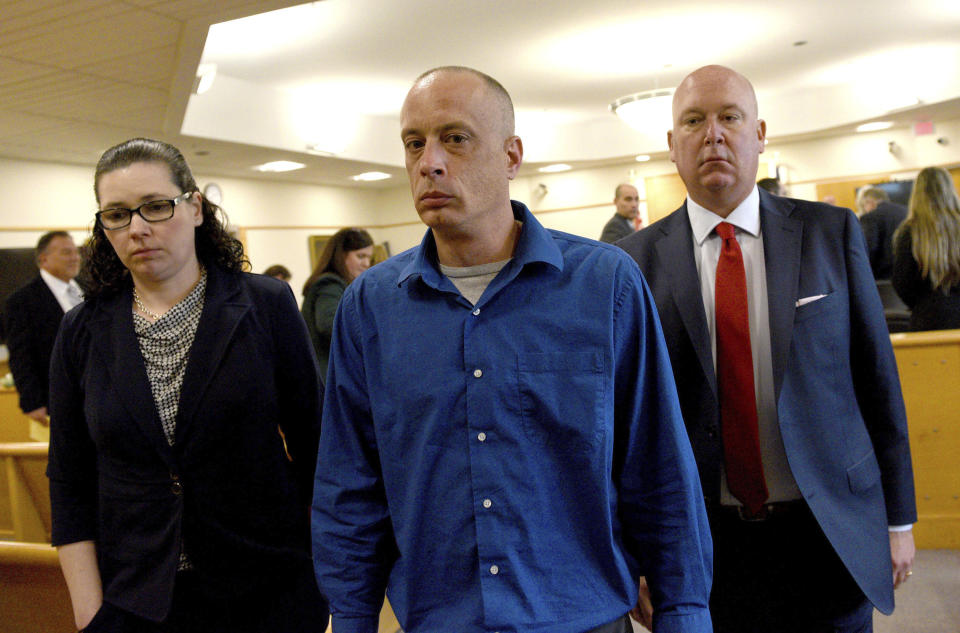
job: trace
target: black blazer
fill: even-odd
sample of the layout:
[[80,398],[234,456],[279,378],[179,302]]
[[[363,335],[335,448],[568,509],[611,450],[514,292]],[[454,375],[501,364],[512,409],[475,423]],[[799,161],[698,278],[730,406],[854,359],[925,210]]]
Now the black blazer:
[[[792,474],[824,533],[866,596],[884,614],[893,609],[892,571],[887,526],[914,523],[916,510],[906,419],[896,365],[876,286],[867,259],[862,233],[852,212],[828,205],[772,196],[760,190],[760,215],[767,281],[773,375],[780,430]],[[723,462],[717,391],[711,344],[693,252],[692,230],[685,205],[666,218],[617,243],[636,259],[654,295],[672,364],[683,413],[708,502],[718,503]],[[797,306],[798,299],[826,296]]]
[[63,309],[43,279],[38,275],[34,280],[16,291],[7,300],[4,311],[5,330],[10,357],[9,361],[19,395],[20,407],[25,413],[49,405],[49,367],[51,354],[59,327],[64,314]]
[[621,239],[634,233],[635,231],[630,225],[631,221],[627,220],[616,212],[611,219],[606,223],[602,231],[599,241],[607,243],[613,243]]
[[954,286],[948,294],[933,289],[929,280],[923,277],[919,265],[912,252],[912,235],[909,227],[904,227],[903,231],[898,235],[895,250],[892,284],[898,295],[911,310],[910,323],[910,331],[922,331],[960,328],[960,286]]
[[860,217],[860,223],[865,237],[870,264],[875,280],[891,279],[893,265],[893,241],[894,233],[907,216],[908,211],[905,206],[891,202],[885,201],[879,203],[874,210]]
[[[51,441],[48,472],[51,482],[54,545],[95,540],[106,601],[150,620],[161,621],[169,611],[181,544],[204,582],[227,595],[247,591],[296,566],[310,568],[309,507],[318,442],[322,389],[309,339],[288,284],[265,276],[229,273],[210,266],[204,305],[182,386],[173,448],[165,439],[133,326],[131,289],[112,297],[91,299],[67,315],[55,347],[51,371]],[[284,432],[289,460],[278,427]]]

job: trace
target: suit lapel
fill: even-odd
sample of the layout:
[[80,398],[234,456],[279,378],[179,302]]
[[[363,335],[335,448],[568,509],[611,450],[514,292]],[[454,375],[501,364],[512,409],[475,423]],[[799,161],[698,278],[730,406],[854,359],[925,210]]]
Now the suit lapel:
[[787,199],[774,199],[761,191],[760,212],[765,258],[771,348],[775,393],[778,401],[789,353],[799,282],[803,222],[798,219],[790,218],[795,205]]
[[711,342],[707,325],[700,284],[693,251],[693,237],[685,205],[663,222],[660,230],[665,234],[657,243],[658,270],[668,271],[671,287],[672,296],[683,324],[695,350],[703,372],[707,379],[715,396],[717,392],[716,381],[713,363]]
[[172,463],[172,451],[165,437],[134,328],[132,312],[132,292],[128,288],[106,302],[97,318],[91,320],[88,325],[95,341],[104,341],[97,348],[109,373],[109,379],[115,393],[144,435],[168,464]]
[[237,325],[251,306],[250,300],[242,293],[236,277],[210,266],[203,309],[193,344],[191,348],[181,391],[175,436],[178,443],[182,441],[194,421],[198,406],[234,336]]

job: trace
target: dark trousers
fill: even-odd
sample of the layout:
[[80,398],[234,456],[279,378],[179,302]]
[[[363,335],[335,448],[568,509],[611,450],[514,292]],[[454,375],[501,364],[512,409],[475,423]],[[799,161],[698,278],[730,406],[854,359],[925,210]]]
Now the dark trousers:
[[276,582],[260,584],[257,589],[241,595],[225,595],[214,590],[189,571],[178,572],[171,611],[165,621],[158,623],[144,619],[105,602],[91,623],[84,629],[84,633],[324,633],[328,623],[328,608],[316,587],[312,569],[305,568],[301,573],[291,571],[290,577],[278,578]]
[[730,508],[715,508],[708,511],[714,544],[714,575],[710,606],[715,633],[871,633],[873,609],[827,540],[806,504],[797,502],[781,513],[774,513],[764,521],[744,521]]

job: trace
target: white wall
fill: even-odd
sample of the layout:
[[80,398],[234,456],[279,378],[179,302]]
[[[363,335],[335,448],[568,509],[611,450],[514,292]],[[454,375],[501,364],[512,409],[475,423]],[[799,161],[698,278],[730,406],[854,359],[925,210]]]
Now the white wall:
[[[309,273],[308,236],[330,234],[342,226],[367,227],[377,242],[388,242],[394,255],[421,242],[425,229],[415,212],[406,182],[381,190],[319,186],[229,178],[213,178],[197,173],[201,186],[214,179],[224,191],[223,205],[233,225],[245,228],[249,259],[255,272],[277,262],[286,265],[294,273],[293,286],[298,289]],[[815,199],[815,182],[885,173],[907,178],[926,165],[960,165],[960,119],[937,124],[934,135],[914,137],[911,130],[905,129],[788,143],[772,142],[761,157],[762,176],[773,163],[781,166],[793,197]],[[84,239],[96,207],[92,191],[92,167],[0,159],[0,248],[33,246],[41,233],[52,228],[69,228],[78,242]],[[614,188],[621,182],[633,182],[643,198],[645,177],[676,173],[668,159],[643,163],[631,162],[599,168],[520,177],[511,184],[511,196],[526,203],[547,227],[596,238],[614,211],[612,201]],[[896,153],[889,152],[889,141],[894,141],[899,149]],[[936,143],[940,137],[949,139],[946,145]],[[543,196],[537,186],[542,184],[547,188]]]

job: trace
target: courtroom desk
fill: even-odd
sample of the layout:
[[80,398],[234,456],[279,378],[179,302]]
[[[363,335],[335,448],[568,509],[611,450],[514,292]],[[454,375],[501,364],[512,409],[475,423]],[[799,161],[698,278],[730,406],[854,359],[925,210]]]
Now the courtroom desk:
[[19,396],[15,389],[0,388],[0,442],[18,442],[31,441],[29,424],[31,420],[24,415],[19,407]]
[[960,549],[960,329],[892,334],[891,338],[898,366],[906,407],[917,497],[919,519],[914,531],[917,547],[927,549]]

